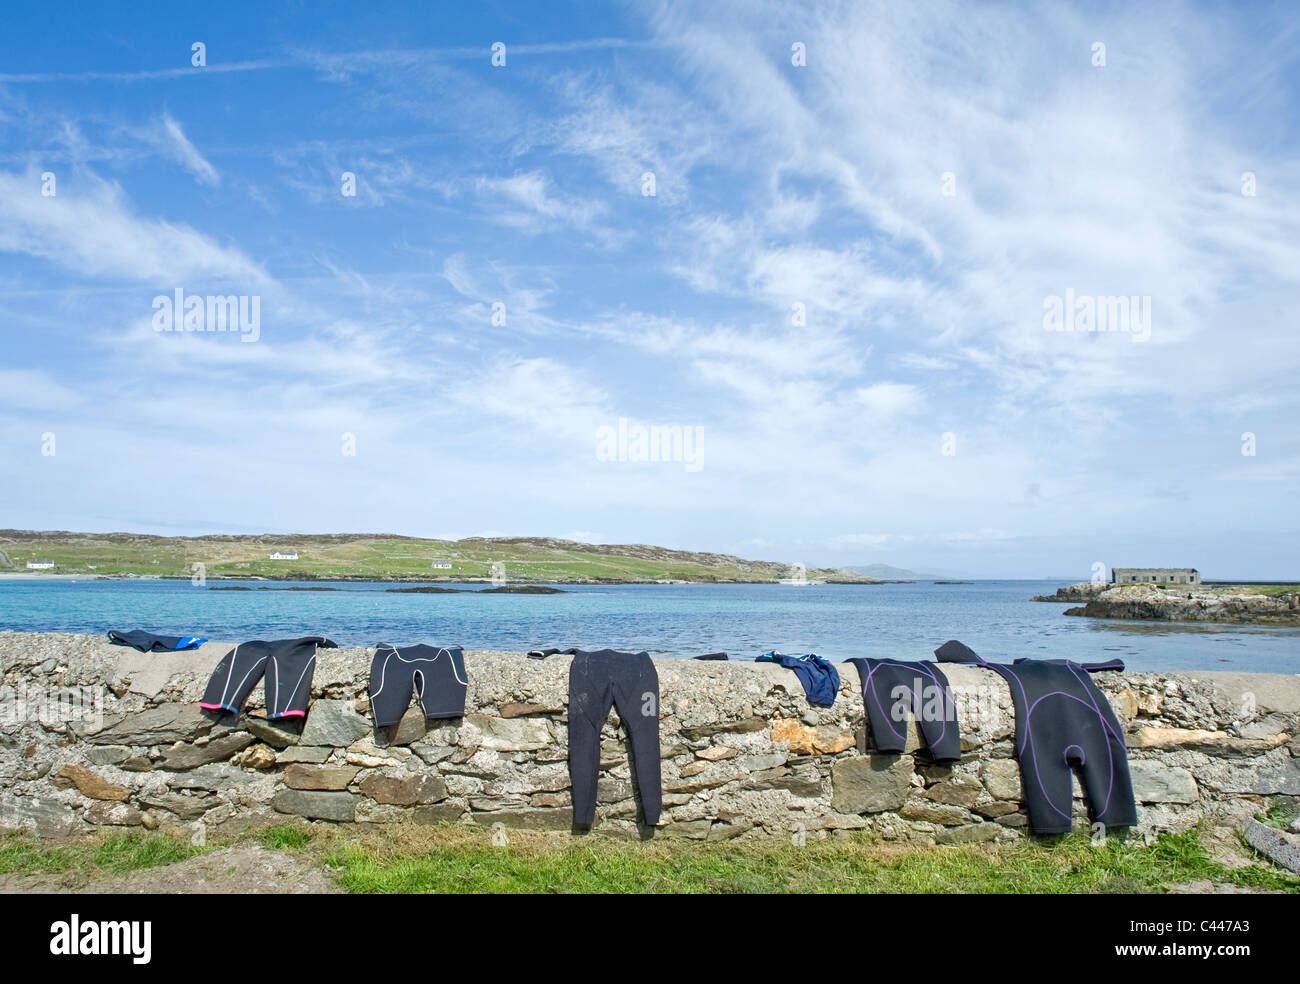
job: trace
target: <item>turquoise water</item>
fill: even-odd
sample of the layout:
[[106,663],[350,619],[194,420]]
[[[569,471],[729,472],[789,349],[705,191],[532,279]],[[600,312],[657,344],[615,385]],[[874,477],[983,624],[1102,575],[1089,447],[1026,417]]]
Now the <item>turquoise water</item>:
[[1039,657],[1084,660],[1120,657],[1134,670],[1235,670],[1300,673],[1300,629],[1108,621],[1063,616],[1066,604],[1030,602],[1031,595],[1051,593],[1064,582],[984,581],[962,584],[807,585],[658,585],[568,586],[561,595],[394,594],[386,591],[392,584],[345,583],[330,591],[257,590],[266,582],[219,582],[222,587],[242,584],[256,590],[230,592],[193,586],[186,580],[0,580],[0,630],[87,632],[143,628],[165,634],[196,635],[227,641],[320,634],[345,645],[372,646],[378,642],[459,644],[471,649],[523,650],[543,646],[645,650],[656,656],[691,656],[715,650],[750,659],[771,648],[793,653],[816,652],[833,660],[861,656],[925,659],[940,643],[955,637],[989,658]]

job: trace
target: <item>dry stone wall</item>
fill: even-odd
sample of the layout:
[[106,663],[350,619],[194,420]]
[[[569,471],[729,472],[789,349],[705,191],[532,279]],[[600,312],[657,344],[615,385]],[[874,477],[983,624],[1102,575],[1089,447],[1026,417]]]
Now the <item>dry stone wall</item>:
[[[320,650],[309,715],[290,725],[265,720],[260,685],[242,716],[213,716],[196,705],[209,673],[230,645],[211,643],[191,653],[140,654],[85,635],[0,633],[0,827],[59,837],[124,827],[232,832],[299,816],[322,822],[374,824],[458,822],[555,831],[572,830],[566,744],[567,656],[532,661],[519,653],[471,651],[465,655],[470,681],[465,718],[427,723],[414,707],[395,728],[375,732],[365,698],[370,649]],[[833,708],[812,708],[794,674],[771,663],[658,660],[664,816],[655,831],[642,830],[626,742],[612,713],[603,735],[595,832],[627,837],[664,836],[711,840],[825,836],[865,829],[885,838],[945,844],[1016,839],[1025,833],[1018,768],[1011,756],[1014,719],[1008,688],[993,672],[960,666],[946,667],[957,700],[964,758],[954,765],[931,765],[917,749],[915,730],[904,755],[870,752],[856,670],[842,663],[840,693]],[[1114,673],[1096,677],[1126,727],[1141,824],[1145,830],[1186,829],[1202,821],[1240,823],[1273,796],[1300,796],[1300,677],[1226,673],[1186,674]]]

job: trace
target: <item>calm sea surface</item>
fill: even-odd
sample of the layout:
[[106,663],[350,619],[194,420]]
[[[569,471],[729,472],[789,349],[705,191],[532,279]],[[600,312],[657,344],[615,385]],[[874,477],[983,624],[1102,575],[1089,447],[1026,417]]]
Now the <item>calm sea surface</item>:
[[[1063,616],[1066,604],[1030,602],[1031,595],[1051,593],[1064,582],[998,581],[864,585],[665,585],[567,586],[561,595],[396,594],[380,583],[336,583],[330,591],[286,591],[292,584],[224,581],[197,588],[184,580],[0,580],[0,630],[97,632],[143,628],[165,634],[200,635],[223,642],[323,634],[343,645],[438,643],[477,649],[523,650],[542,646],[646,650],[657,656],[687,657],[717,650],[748,659],[770,649],[791,653],[815,652],[836,661],[853,656],[927,659],[941,642],[955,637],[989,659],[1029,657],[1093,660],[1120,656],[1132,670],[1235,670],[1300,673],[1300,629],[1097,620]],[[250,586],[252,591],[213,591],[213,587]]]

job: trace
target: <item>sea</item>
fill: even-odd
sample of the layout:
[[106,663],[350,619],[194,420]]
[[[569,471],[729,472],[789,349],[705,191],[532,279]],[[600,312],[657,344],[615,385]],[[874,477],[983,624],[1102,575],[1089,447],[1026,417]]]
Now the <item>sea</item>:
[[0,579],[0,630],[101,633],[140,628],[168,635],[196,635],[230,643],[321,634],[344,646],[430,644],[517,651],[547,647],[647,651],[655,657],[687,657],[724,651],[733,659],[751,659],[771,650],[793,654],[817,653],[835,662],[854,656],[922,660],[948,639],[959,639],[987,659],[1066,658],[1082,662],[1120,657],[1129,669],[1139,671],[1229,670],[1300,674],[1300,628],[1222,624],[1143,622],[1065,616],[1066,603],[1034,602],[1032,596],[1053,593],[1064,581],[996,580],[870,584],[676,584],[560,585],[562,594],[478,593],[486,584],[455,585],[467,593],[426,594],[397,592],[406,583],[215,581],[196,586],[186,579]]

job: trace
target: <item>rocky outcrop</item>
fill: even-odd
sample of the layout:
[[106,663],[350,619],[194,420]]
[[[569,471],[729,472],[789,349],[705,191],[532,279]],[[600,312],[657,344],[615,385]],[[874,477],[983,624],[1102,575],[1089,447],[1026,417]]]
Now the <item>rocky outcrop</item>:
[[1106,582],[1081,582],[1059,588],[1053,595],[1044,595],[1034,596],[1030,599],[1038,602],[1071,602],[1088,601],[1112,585]]
[[[0,717],[0,827],[58,837],[111,827],[240,829],[298,817],[317,822],[374,824],[460,822],[536,830],[571,830],[572,818],[567,761],[567,656],[532,661],[517,653],[468,652],[470,684],[464,718],[426,722],[414,708],[393,729],[374,730],[365,697],[370,650],[320,650],[308,718],[299,722],[266,722],[259,686],[243,716],[213,716],[196,708],[208,674],[229,647],[213,642],[190,654],[139,654],[92,636],[0,633],[4,715]],[[657,835],[703,841],[825,835],[862,828],[889,839],[949,845],[1024,837],[1019,771],[1012,757],[1013,710],[1004,681],[991,671],[956,665],[946,668],[958,705],[964,758],[948,766],[928,763],[913,727],[902,755],[870,751],[856,670],[842,664],[840,693],[833,708],[810,708],[794,674],[774,664],[659,660],[664,813]],[[1189,828],[1204,820],[1239,822],[1261,810],[1272,796],[1300,796],[1300,686],[1294,676],[1207,674],[1101,674],[1097,678],[1127,730],[1141,825],[1148,830]],[[616,836],[639,836],[639,802],[623,734],[612,714],[601,737],[596,831]]]
[[[1194,622],[1222,622],[1300,625],[1300,593],[1290,592],[1274,595],[1239,592],[1229,590],[1136,584],[1132,585],[1106,585],[1103,590],[1078,599],[1087,601],[1085,606],[1067,609],[1064,614],[1092,617]],[[1071,589],[1060,589],[1057,593],[1083,587],[1075,584]],[[1058,598],[1049,600],[1076,600]]]

